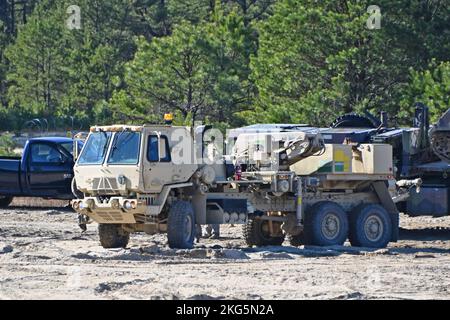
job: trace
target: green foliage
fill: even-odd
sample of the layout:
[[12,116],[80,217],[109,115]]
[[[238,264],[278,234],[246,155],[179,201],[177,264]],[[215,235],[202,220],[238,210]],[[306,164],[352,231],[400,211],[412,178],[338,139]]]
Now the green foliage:
[[195,26],[185,21],[176,26],[171,35],[163,38],[156,38],[149,42],[143,37],[138,38],[137,43],[138,48],[134,59],[127,64],[125,76],[125,89],[118,91],[114,96],[112,103],[115,114],[127,114],[132,118],[155,122],[160,122],[164,113],[177,110],[183,118],[190,117],[193,121],[201,119],[213,122],[224,120],[231,123],[234,112],[249,106],[252,93],[252,85],[249,80],[250,71],[249,64],[249,56],[255,49],[255,42],[248,28],[244,27],[243,19],[233,12],[225,16],[217,6],[211,22]]
[[0,156],[16,156],[18,155],[14,152],[15,144],[10,135],[0,135]]
[[21,29],[15,43],[6,49],[5,55],[10,62],[10,68],[7,78],[9,82],[8,97],[10,108],[22,108],[28,111],[45,115],[55,114],[66,91],[64,80],[67,76],[64,62],[65,46],[63,41],[64,27],[57,21],[64,18],[58,11],[47,11],[48,2],[43,1],[36,9],[26,25]]
[[409,111],[408,107],[414,104],[415,102],[420,101],[430,107],[431,119],[433,122],[438,120],[438,118],[450,107],[450,61],[438,63],[433,61],[427,70],[419,71],[411,70],[411,83],[405,90],[401,102],[401,106],[405,111]]
[[402,51],[387,41],[383,28],[379,30],[370,30],[366,28],[366,22],[369,16],[366,12],[369,2],[365,1],[352,2],[336,1],[304,1],[286,0],[278,2],[271,17],[260,25],[260,44],[258,55],[252,60],[253,78],[259,91],[256,112],[244,114],[255,122],[261,121],[278,122],[307,122],[323,125],[327,125],[339,114],[366,109],[374,111],[385,110],[397,113],[398,92],[406,79],[407,67],[401,64]]
[[7,88],[6,83],[7,63],[5,55],[4,57],[4,52],[8,44],[8,38],[6,32],[6,28],[3,23],[0,19],[0,31],[1,29],[0,36],[0,108],[3,108],[7,103],[6,97],[6,92]]
[[[201,30],[193,27],[186,23],[179,26],[172,35],[162,38],[155,38],[152,42],[148,42],[142,37],[137,40],[138,49],[134,59],[127,65],[125,79],[127,86],[127,91],[119,91],[117,99],[119,108],[114,108],[119,112],[129,113],[133,117],[138,116],[150,120],[155,115],[161,115],[171,110],[179,110],[185,118],[190,112],[195,115],[207,104],[206,91],[209,84],[209,77],[205,69],[205,57],[202,53],[199,44],[201,37]],[[151,114],[150,118],[144,115]],[[127,106],[135,110],[129,110]]]
[[[410,123],[414,103],[420,100],[430,105],[433,121],[448,108],[449,82],[450,23],[449,2],[444,0],[380,0],[376,3],[382,10],[381,30],[366,29],[367,7],[373,3],[367,0],[350,1],[340,0],[106,0],[99,1],[85,0],[29,0],[25,2],[0,0],[0,122],[3,130],[21,130],[27,120],[40,117],[65,119],[69,123],[73,117],[86,128],[93,124],[161,122],[164,112],[174,112],[177,124],[190,124],[197,119],[224,129],[256,122],[290,122],[328,125],[338,114],[368,110],[374,113],[385,110],[404,124]],[[66,27],[67,9],[72,3],[81,7],[82,30],[70,30]]]

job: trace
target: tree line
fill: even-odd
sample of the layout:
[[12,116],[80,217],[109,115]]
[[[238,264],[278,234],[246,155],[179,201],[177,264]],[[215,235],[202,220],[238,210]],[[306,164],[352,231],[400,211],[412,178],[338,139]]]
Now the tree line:
[[[410,124],[414,103],[419,100],[430,106],[433,121],[449,107],[450,81],[450,27],[449,2],[444,0],[378,0],[376,14],[368,9],[372,1],[318,0],[1,0],[0,5],[0,119],[2,130],[20,131],[26,121],[35,118],[63,118],[74,117],[85,126],[115,122],[134,123],[158,123],[166,112],[175,112],[177,124],[187,124],[196,119],[224,128],[256,123],[309,123],[315,125],[327,125],[336,117],[344,113],[369,111],[373,113],[388,111],[397,124]],[[71,19],[78,20],[77,12],[67,9],[74,4],[79,8],[79,28],[70,28]],[[379,24],[374,28],[368,28],[376,19]]]

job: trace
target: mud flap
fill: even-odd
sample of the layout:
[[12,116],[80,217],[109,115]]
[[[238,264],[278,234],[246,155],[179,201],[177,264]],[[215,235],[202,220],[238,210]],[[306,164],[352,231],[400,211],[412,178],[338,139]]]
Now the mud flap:
[[376,181],[372,183],[372,185],[374,190],[379,198],[380,202],[389,214],[391,219],[392,231],[391,242],[397,242],[399,238],[399,212],[389,193],[388,189],[384,181]]
[[196,224],[201,225],[206,224],[206,204],[207,196],[204,194],[197,192],[192,197],[192,202],[195,215],[196,223]]
[[399,239],[399,214],[398,212],[396,213],[390,213],[391,220],[392,226],[392,236],[391,241],[393,242],[397,242]]

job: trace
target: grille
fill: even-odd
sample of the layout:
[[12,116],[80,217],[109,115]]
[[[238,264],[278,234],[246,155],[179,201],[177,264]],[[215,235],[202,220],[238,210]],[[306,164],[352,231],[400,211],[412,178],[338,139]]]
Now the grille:
[[139,197],[139,200],[149,206],[150,205],[154,205],[156,201],[156,197],[144,197],[146,196],[142,197],[143,196]]
[[93,189],[96,190],[107,192],[112,192],[116,190],[118,190],[118,186],[117,181],[115,178],[107,178],[103,177],[101,178],[95,178],[93,181]]

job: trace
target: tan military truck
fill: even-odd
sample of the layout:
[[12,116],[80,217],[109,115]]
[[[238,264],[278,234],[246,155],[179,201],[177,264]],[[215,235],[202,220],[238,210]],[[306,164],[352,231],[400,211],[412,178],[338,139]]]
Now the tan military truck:
[[131,232],[167,233],[169,246],[175,248],[192,248],[196,234],[196,226],[207,224],[243,224],[245,239],[249,245],[280,245],[288,234],[291,244],[340,245],[348,238],[353,246],[383,247],[397,238],[398,212],[393,201],[403,196],[392,179],[392,147],[385,145],[325,145],[317,130],[291,132],[240,134],[229,141],[229,155],[223,156],[216,150],[222,139],[211,139],[210,129],[202,125],[196,129],[166,125],[149,125],[137,126],[115,125],[93,127],[74,168],[77,189],[84,194],[84,198],[72,200],[73,208],[79,213],[82,223],[98,222],[101,245],[106,248],[126,247]]

